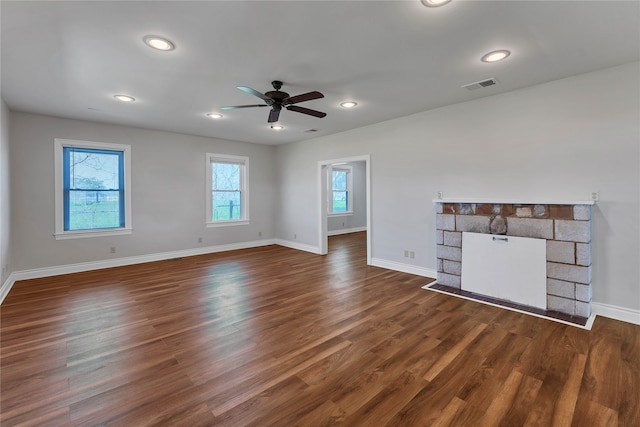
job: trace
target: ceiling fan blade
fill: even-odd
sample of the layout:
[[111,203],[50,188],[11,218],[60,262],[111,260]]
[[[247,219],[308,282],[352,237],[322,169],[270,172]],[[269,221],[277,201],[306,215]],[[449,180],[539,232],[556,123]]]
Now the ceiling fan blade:
[[268,122],[268,123],[272,123],[277,122],[280,114],[281,109],[274,109],[276,108],[272,109],[269,115]]
[[317,91],[314,91],[306,93],[287,98],[284,102],[284,103],[288,105],[315,99],[323,98],[324,96],[323,94]]
[[272,99],[257,91],[249,87],[241,86],[237,86],[237,90],[238,89],[262,99],[270,105],[274,102]]
[[321,118],[325,117],[327,115],[326,113],[315,110],[310,109],[298,106],[286,106],[287,110],[293,111]]
[[220,107],[221,110],[228,110],[245,108],[256,107],[265,107],[268,105],[264,104],[259,104],[255,105],[246,105],[232,106],[228,106]]

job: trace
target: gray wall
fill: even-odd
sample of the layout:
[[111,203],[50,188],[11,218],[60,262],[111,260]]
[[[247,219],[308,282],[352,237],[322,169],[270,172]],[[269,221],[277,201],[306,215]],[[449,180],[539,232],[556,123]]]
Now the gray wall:
[[0,107],[1,111],[0,122],[0,285],[4,283],[13,269],[11,261],[10,241],[11,237],[10,214],[10,178],[9,145],[9,111],[4,101],[0,99]]
[[[275,149],[271,146],[228,141],[163,132],[12,112],[11,117],[12,237],[13,270],[18,271],[205,247],[269,239],[274,239],[275,189],[277,185],[273,168]],[[53,238],[54,226],[54,138],[62,138],[126,144],[131,144],[132,180],[132,235],[61,240]],[[250,225],[210,228],[205,227],[205,156],[207,152],[248,156],[250,160]],[[116,254],[110,254],[110,247],[116,247]],[[198,243],[198,237],[203,237],[203,243]]]
[[[592,191],[600,191],[600,201],[593,209],[593,272],[594,302],[640,311],[640,227],[640,135],[639,62],[433,110],[342,133],[278,147],[235,142],[21,113],[10,113],[10,181],[8,171],[6,126],[2,131],[0,187],[2,194],[2,258],[13,272],[37,268],[243,242],[274,238],[319,248],[318,161],[371,154],[371,215],[372,260],[435,271],[435,218],[432,200],[438,190],[451,197],[570,201],[587,199]],[[53,141],[54,137],[132,144],[134,235],[56,241],[53,237]],[[206,229],[204,225],[204,152],[246,155],[251,158],[251,226]],[[11,183],[10,226],[7,201],[7,181]],[[415,251],[415,259],[403,258],[404,250]],[[111,246],[117,247],[117,254],[108,254]]]
[[346,164],[352,168],[353,213],[349,215],[328,216],[327,221],[327,229],[330,234],[338,234],[342,230],[351,230],[366,227],[366,162],[350,162]]
[[[300,244],[318,247],[318,161],[367,154],[371,154],[372,217],[369,231],[372,239],[372,261],[411,265],[431,270],[436,268],[435,218],[432,200],[440,190],[447,197],[458,197],[537,200],[588,200],[591,191],[600,191],[600,202],[594,207],[593,230],[593,282],[595,302],[640,310],[640,227],[640,134],[639,63],[633,63],[437,109],[342,133],[278,147],[279,190],[298,202],[278,214],[277,235],[288,240],[295,233]],[[404,258],[404,250],[415,251],[415,260]]]

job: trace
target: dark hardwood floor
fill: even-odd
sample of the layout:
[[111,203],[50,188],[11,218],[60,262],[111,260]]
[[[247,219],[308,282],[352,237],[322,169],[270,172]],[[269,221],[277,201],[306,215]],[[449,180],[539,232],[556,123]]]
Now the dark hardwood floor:
[[330,238],[330,255],[320,256],[275,246],[179,259],[16,283],[0,309],[1,426],[63,426],[68,425],[185,426],[640,426],[640,326],[598,317],[590,331],[422,289],[428,279],[366,265],[364,232]]

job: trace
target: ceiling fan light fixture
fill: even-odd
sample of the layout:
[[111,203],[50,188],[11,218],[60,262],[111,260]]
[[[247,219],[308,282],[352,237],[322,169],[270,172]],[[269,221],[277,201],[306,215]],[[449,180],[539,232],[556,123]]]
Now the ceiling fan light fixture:
[[481,60],[482,62],[491,63],[500,61],[505,59],[510,55],[510,51],[508,50],[497,50],[488,53],[483,56],[482,56]]
[[223,118],[223,115],[218,113],[207,113],[206,116],[212,119],[219,119]]
[[424,6],[429,7],[439,7],[444,5],[450,2],[452,0],[421,0],[421,2]]
[[136,99],[128,95],[120,94],[116,94],[115,96],[114,94],[114,98],[122,102],[132,102]]
[[353,108],[358,105],[357,102],[351,101],[347,101],[340,103],[340,106],[344,108]]
[[165,38],[157,36],[148,35],[143,38],[144,43],[148,46],[154,49],[164,51],[170,51],[175,49],[175,45],[169,40]]

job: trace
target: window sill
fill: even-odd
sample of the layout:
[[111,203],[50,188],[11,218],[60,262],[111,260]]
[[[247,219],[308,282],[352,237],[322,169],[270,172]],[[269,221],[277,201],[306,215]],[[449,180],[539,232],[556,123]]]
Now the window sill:
[[353,212],[351,211],[349,212],[335,212],[337,213],[329,212],[328,215],[329,217],[333,217],[348,216],[352,216],[353,214]]
[[120,228],[116,229],[110,229],[88,230],[75,231],[59,232],[54,234],[55,240],[61,240],[82,238],[99,237],[111,236],[124,235],[129,235],[133,233],[133,230],[130,228]]
[[249,220],[237,220],[233,221],[227,221],[207,222],[205,227],[210,228],[222,227],[233,226],[238,226],[247,225],[251,224]]

